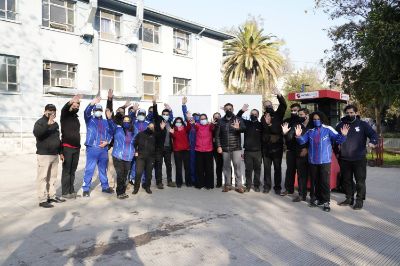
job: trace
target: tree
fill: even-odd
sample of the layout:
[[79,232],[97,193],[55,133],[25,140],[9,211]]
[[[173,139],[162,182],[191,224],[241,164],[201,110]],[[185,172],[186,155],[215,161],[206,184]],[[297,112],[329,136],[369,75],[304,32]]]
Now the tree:
[[318,70],[314,68],[305,68],[287,75],[284,84],[283,89],[285,96],[291,92],[298,92],[301,90],[302,84],[305,84],[305,91],[314,91],[323,88],[324,86],[322,79],[320,77]]
[[225,42],[223,46],[224,57],[223,62],[223,80],[227,89],[236,93],[252,93],[259,92],[260,87],[264,97],[266,92],[265,87],[269,88],[274,85],[280,74],[282,65],[284,60],[279,51],[282,42],[275,40],[272,35],[264,35],[262,30],[255,21],[248,21],[243,26],[239,27],[238,32],[234,38]]
[[329,29],[329,36],[335,44],[329,52],[329,57],[325,64],[328,77],[333,79],[339,72],[342,78],[341,85],[345,92],[350,93],[363,105],[374,109],[378,133],[381,133],[381,121],[387,109],[399,100],[400,94],[400,4],[398,0],[316,0],[317,8],[323,8],[334,20],[339,18],[348,20],[345,24]]

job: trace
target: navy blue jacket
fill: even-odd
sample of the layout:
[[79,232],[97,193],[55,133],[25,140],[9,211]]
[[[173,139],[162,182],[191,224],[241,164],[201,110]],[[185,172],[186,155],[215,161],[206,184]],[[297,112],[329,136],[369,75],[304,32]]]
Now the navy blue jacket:
[[125,161],[132,161],[135,152],[134,145],[134,141],[138,131],[136,127],[132,126],[133,132],[127,130],[125,131],[121,126],[116,124],[112,119],[108,119],[109,126],[111,127],[114,133],[113,137],[114,141],[113,151],[112,152],[112,156],[118,159]]
[[106,141],[110,143],[112,139],[112,134],[113,134],[112,130],[109,126],[107,120],[101,117],[97,119],[92,113],[93,108],[94,110],[95,105],[89,104],[84,112],[84,117],[87,129],[87,133],[86,137],[85,146],[91,147],[95,147],[99,148],[101,141]]

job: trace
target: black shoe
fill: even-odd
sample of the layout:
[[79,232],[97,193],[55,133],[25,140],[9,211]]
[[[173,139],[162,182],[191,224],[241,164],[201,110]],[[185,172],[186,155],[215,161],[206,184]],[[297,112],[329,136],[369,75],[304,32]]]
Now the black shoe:
[[356,200],[356,202],[353,207],[354,210],[361,210],[363,207],[363,201],[361,200]]
[[288,192],[286,191],[281,192],[279,195],[282,196],[287,196],[288,194]]
[[217,188],[221,188],[223,186],[221,184],[217,184],[216,187]]
[[83,191],[82,197],[90,197],[90,195],[89,191]]
[[302,197],[301,201],[302,200],[303,201],[307,201],[307,197],[306,196]]
[[319,200],[318,199],[316,203],[317,205],[318,206],[322,206],[326,203]]
[[263,191],[263,193],[268,194],[270,191],[270,189],[264,188]]
[[65,199],[62,199],[56,196],[54,198],[50,198],[46,201],[49,203],[62,203],[66,201]]
[[118,199],[125,199],[129,197],[126,193],[124,193],[122,194],[117,196]]
[[331,210],[329,202],[327,202],[323,204],[323,211],[327,212],[331,212],[329,211]]
[[337,205],[341,206],[349,206],[354,204],[354,200],[347,198],[345,198],[347,199]]
[[133,187],[134,185],[134,184],[133,180],[129,180],[129,185],[130,183]]
[[250,192],[250,190],[251,188],[246,186],[245,191],[246,192]]
[[148,187],[145,189],[146,193],[151,194],[152,194],[152,192],[150,188]]
[[293,197],[292,202],[299,202],[303,199],[299,196],[298,196],[294,198]]
[[260,188],[258,187],[254,187],[253,191],[254,190],[256,192],[260,192]]
[[317,200],[310,199],[309,205],[307,206],[314,208],[312,207],[317,207],[318,205],[317,204]]
[[105,193],[111,194],[114,193],[114,190],[110,187],[106,189],[102,189],[102,192]]
[[187,187],[191,187],[194,186],[190,183],[187,183],[186,185]]
[[39,206],[45,208],[51,208],[55,206],[53,205],[47,201],[39,203]]
[[137,194],[139,190],[140,186],[135,186],[133,190],[132,194]]
[[280,195],[281,195],[281,190],[275,190],[275,194]]
[[177,188],[181,188],[182,186],[183,185],[179,184],[178,183]]
[[162,183],[158,183],[160,184],[157,184],[157,188],[160,189],[164,189],[164,187]]
[[176,183],[171,181],[168,181],[167,186],[170,187],[176,187]]

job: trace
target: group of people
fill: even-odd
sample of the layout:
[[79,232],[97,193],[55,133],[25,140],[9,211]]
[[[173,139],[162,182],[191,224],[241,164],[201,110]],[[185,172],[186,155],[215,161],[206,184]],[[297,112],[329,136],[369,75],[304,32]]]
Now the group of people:
[[[271,101],[263,101],[263,113],[256,109],[251,109],[249,119],[243,119],[242,115],[250,109],[246,103],[235,115],[233,104],[227,103],[223,106],[224,116],[217,112],[210,120],[206,113],[188,113],[186,96],[182,100],[182,117],[175,117],[170,106],[166,103],[160,115],[155,98],[147,111],[129,102],[113,111],[113,92],[109,90],[106,109],[100,103],[100,97],[94,98],[84,111],[84,118],[86,126],[86,162],[82,187],[82,197],[90,197],[91,182],[96,166],[103,193],[115,193],[109,183],[110,169],[116,169],[116,194],[119,199],[125,199],[129,197],[126,193],[128,182],[133,185],[133,194],[138,194],[141,185],[146,192],[151,194],[151,181],[154,173],[157,189],[163,189],[163,164],[165,164],[168,187],[192,187],[208,189],[214,189],[214,171],[216,176],[216,188],[222,187],[223,193],[232,190],[232,178],[235,178],[235,190],[240,193],[248,192],[252,189],[257,192],[269,193],[272,188],[276,194],[283,196],[295,194],[295,175],[298,180],[298,195],[293,198],[294,202],[306,201],[309,182],[309,207],[322,206],[323,211],[330,211],[330,177],[332,150],[336,151],[341,167],[341,183],[347,198],[338,205],[361,209],[365,200],[366,158],[366,142],[369,137],[369,146],[374,147],[377,143],[377,136],[373,129],[357,115],[357,106],[347,105],[344,110],[345,115],[335,129],[328,125],[328,120],[323,112],[317,111],[310,114],[309,110],[295,103],[290,106],[290,118],[283,119],[288,105],[283,96],[277,91],[278,107],[275,111]],[[77,95],[65,104],[61,111],[61,140],[59,126],[55,120],[57,108],[51,104],[46,105],[43,117],[36,121],[33,132],[37,141],[37,151],[38,169],[37,177],[39,206],[46,208],[54,207],[53,203],[59,203],[77,196],[74,189],[75,175],[79,161],[80,147],[80,125],[78,117],[81,96]],[[61,182],[62,186],[62,197],[56,196],[55,185],[59,160],[63,162]],[[285,145],[287,167],[283,191],[281,166]],[[241,164],[242,158],[242,132],[244,135],[243,156],[245,168],[245,185],[242,184]],[[172,154],[174,155],[175,175],[175,183],[172,179]],[[264,168],[263,187],[261,183],[261,169],[262,163]],[[273,164],[274,170],[274,181],[272,185],[271,168]]]

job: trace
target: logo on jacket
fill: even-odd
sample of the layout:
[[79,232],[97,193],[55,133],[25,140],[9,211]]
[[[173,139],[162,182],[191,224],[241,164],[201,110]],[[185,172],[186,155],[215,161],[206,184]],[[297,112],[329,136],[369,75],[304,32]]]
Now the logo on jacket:
[[360,131],[360,127],[358,126],[356,127],[355,128],[356,132],[359,132]]

